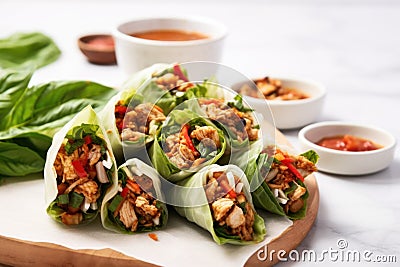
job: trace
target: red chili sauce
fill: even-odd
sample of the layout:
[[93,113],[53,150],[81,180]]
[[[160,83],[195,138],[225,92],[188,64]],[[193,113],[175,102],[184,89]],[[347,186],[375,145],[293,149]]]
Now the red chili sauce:
[[354,152],[367,151],[375,150],[383,147],[376,144],[369,140],[354,136],[350,135],[340,135],[336,136],[326,137],[317,142],[316,144],[327,148],[344,151],[350,151]]

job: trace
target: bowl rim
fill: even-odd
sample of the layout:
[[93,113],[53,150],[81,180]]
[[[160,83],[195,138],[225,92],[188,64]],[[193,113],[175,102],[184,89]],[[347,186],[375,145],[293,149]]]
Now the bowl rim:
[[[320,82],[310,79],[301,78],[292,76],[286,76],[272,75],[267,77],[269,77],[283,81],[297,82],[312,85],[316,88],[318,88],[318,93],[314,95],[304,99],[290,100],[284,101],[286,100],[270,100],[264,99],[248,96],[242,95],[245,97],[254,101],[267,101],[268,105],[273,106],[290,106],[301,105],[316,101],[322,99],[326,96],[327,92],[326,87]],[[250,80],[254,81],[262,78],[251,78]]]
[[[140,17],[119,23],[118,25],[113,28],[112,34],[116,39],[119,38],[123,40],[139,44],[146,45],[156,46],[161,47],[175,47],[192,46],[196,46],[202,44],[207,44],[219,41],[225,38],[228,34],[228,30],[226,26],[221,22],[214,19],[208,17],[198,16],[158,16],[156,17],[152,16],[150,17]],[[196,23],[213,25],[214,27],[218,27],[220,33],[214,36],[208,38],[195,40],[183,41],[170,41],[150,40],[131,36],[125,33],[120,30],[121,27],[135,22],[142,21],[151,21],[154,20],[167,20],[188,21]]]
[[[308,125],[303,128],[299,131],[298,136],[300,143],[306,144],[314,150],[318,150],[322,152],[333,154],[340,156],[358,156],[367,155],[380,154],[393,149],[396,145],[396,138],[389,132],[382,128],[373,126],[373,125],[356,122],[330,121],[323,121]],[[332,149],[320,146],[314,143],[307,138],[306,139],[306,134],[310,131],[329,126],[341,126],[361,128],[366,129],[377,132],[388,137],[390,141],[389,144],[381,148],[375,150],[365,151],[344,151]]]

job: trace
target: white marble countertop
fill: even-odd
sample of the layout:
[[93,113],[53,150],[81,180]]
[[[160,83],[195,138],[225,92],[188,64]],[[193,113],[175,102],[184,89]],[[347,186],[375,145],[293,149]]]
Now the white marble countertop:
[[[400,111],[400,3],[392,1],[267,1],[163,1],[39,1],[1,0],[0,39],[17,31],[41,31],[52,37],[59,46],[63,53],[58,61],[37,71],[32,78],[32,84],[63,79],[79,79],[90,80],[117,87],[125,78],[118,66],[100,66],[89,64],[75,45],[79,35],[96,32],[110,32],[115,25],[124,20],[140,16],[159,15],[190,14],[207,16],[220,20],[228,26],[229,32],[222,62],[251,77],[267,75],[290,75],[301,76],[319,81],[327,87],[328,93],[323,111],[317,121],[333,120],[350,121],[370,124],[389,130],[399,141],[400,131],[398,115]],[[338,249],[338,239],[344,239],[348,245],[347,250],[356,250],[362,253],[370,251],[371,258],[381,255],[394,255],[400,263],[400,231],[398,225],[400,218],[400,148],[398,145],[394,161],[389,168],[375,174],[357,177],[346,177],[327,174],[321,172],[316,174],[320,192],[320,204],[318,216],[314,226],[297,250],[312,250],[318,253],[331,249]],[[283,132],[296,148],[299,144],[297,140],[298,130]],[[324,260],[323,265],[356,264],[340,259]],[[278,266],[310,266],[311,262],[297,262],[289,261]]]

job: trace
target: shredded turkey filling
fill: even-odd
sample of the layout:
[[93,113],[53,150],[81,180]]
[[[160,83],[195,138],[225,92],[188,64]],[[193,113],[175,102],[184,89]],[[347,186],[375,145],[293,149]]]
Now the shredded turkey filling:
[[[273,155],[275,159],[269,169],[261,168],[261,173],[271,190],[277,192],[283,192],[281,193],[276,193],[275,195],[286,213],[290,212],[295,213],[299,211],[304,205],[304,201],[301,197],[307,192],[306,188],[296,183],[297,179],[296,175],[285,165],[278,161],[287,158],[293,159],[291,163],[304,178],[317,170],[316,165],[303,156],[299,155],[297,156],[291,155],[284,151],[277,149]],[[286,198],[281,194],[294,185],[293,184],[297,186],[295,190],[287,195]]]
[[154,133],[157,129],[159,124],[166,119],[162,109],[158,106],[150,103],[146,103],[140,104],[133,108],[127,107],[122,104],[122,102],[118,102],[115,108],[115,113],[116,125],[121,136],[121,140],[126,141],[137,141],[140,137]]
[[236,192],[240,183],[239,178],[233,175],[235,185],[230,187],[226,172],[214,172],[208,177],[205,189],[206,194],[212,214],[214,222],[218,227],[224,229],[225,234],[230,235],[239,236],[241,240],[248,241],[253,240],[253,234],[254,214],[255,212],[242,191]]
[[216,121],[220,123],[229,129],[233,134],[232,138],[237,138],[240,142],[245,140],[248,138],[249,141],[253,141],[258,139],[258,130],[255,126],[254,120],[250,112],[242,112],[225,104],[223,100],[215,99],[200,99],[199,102],[202,108],[210,119]]
[[[198,166],[206,161],[208,154],[219,149],[221,146],[221,144],[218,132],[216,129],[210,126],[196,126],[192,131],[188,130],[188,136],[185,137],[184,131],[182,130],[178,133],[173,134],[168,136],[165,141],[164,149],[166,150],[166,154],[170,161],[175,164],[178,168],[182,169],[186,169]],[[206,155],[203,155],[196,149],[195,144],[201,144],[204,150],[210,152]],[[188,138],[190,143],[192,144],[188,144]]]
[[[79,207],[72,207],[71,203],[65,204],[58,203],[57,205],[65,211],[61,216],[62,222],[67,225],[79,224],[83,219],[83,212],[87,210],[90,205],[97,205],[96,203],[101,194],[100,187],[100,183],[98,179],[95,165],[101,160],[101,146],[93,143],[83,143],[82,145],[75,149],[73,153],[69,154],[66,152],[64,143],[62,144],[57,154],[56,159],[53,165],[56,171],[57,177],[57,183],[58,193],[57,197],[64,194],[68,194],[74,192],[84,197],[84,199]],[[78,170],[80,166],[82,169]]]
[[186,82],[179,77],[178,75],[171,73],[167,73],[159,77],[155,77],[153,78],[158,87],[163,90],[168,91],[172,94],[174,95],[179,94],[179,92],[183,93],[194,86],[191,82]]
[[141,226],[146,228],[160,225],[161,208],[159,208],[158,201],[154,197],[154,189],[152,180],[144,174],[140,176],[135,175],[127,178],[127,181],[125,185],[120,185],[122,191],[127,190],[123,193],[123,199],[119,205],[118,209],[114,211],[114,217],[117,217],[123,224],[126,228],[133,232],[137,231]]

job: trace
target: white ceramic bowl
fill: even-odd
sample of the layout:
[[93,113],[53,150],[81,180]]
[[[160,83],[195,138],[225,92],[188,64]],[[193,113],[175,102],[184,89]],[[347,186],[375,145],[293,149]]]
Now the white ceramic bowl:
[[[156,63],[182,63],[192,61],[204,61],[219,62],[222,55],[223,42],[227,34],[227,28],[221,23],[211,19],[203,17],[162,17],[158,18],[144,18],[132,20],[121,24],[116,27],[113,32],[117,61],[118,64],[127,75],[131,74]],[[205,34],[209,38],[189,41],[163,41],[143,39],[130,36],[130,34],[152,30],[164,30],[167,29],[182,30]]]
[[[318,153],[320,158],[317,164],[318,169],[325,172],[343,175],[362,175],[376,172],[388,167],[394,157],[396,143],[396,139],[392,135],[386,131],[369,125],[356,124],[343,122],[334,121],[332,122],[322,122],[309,125],[300,130],[298,135],[300,143],[305,150],[312,149]],[[348,134],[369,140],[384,147],[375,150],[359,152],[343,151],[327,148],[314,144],[325,137],[343,135]]]
[[[293,129],[302,127],[315,121],[320,114],[322,110],[326,92],[325,87],[321,84],[314,81],[295,78],[273,77],[270,78],[281,80],[283,87],[295,88],[310,96],[309,98],[298,100],[289,100],[285,101],[281,100],[268,100],[246,96],[244,98],[250,106],[260,113],[266,118],[269,118],[272,114],[275,125],[278,129]],[[270,109],[266,108],[267,102]]]

